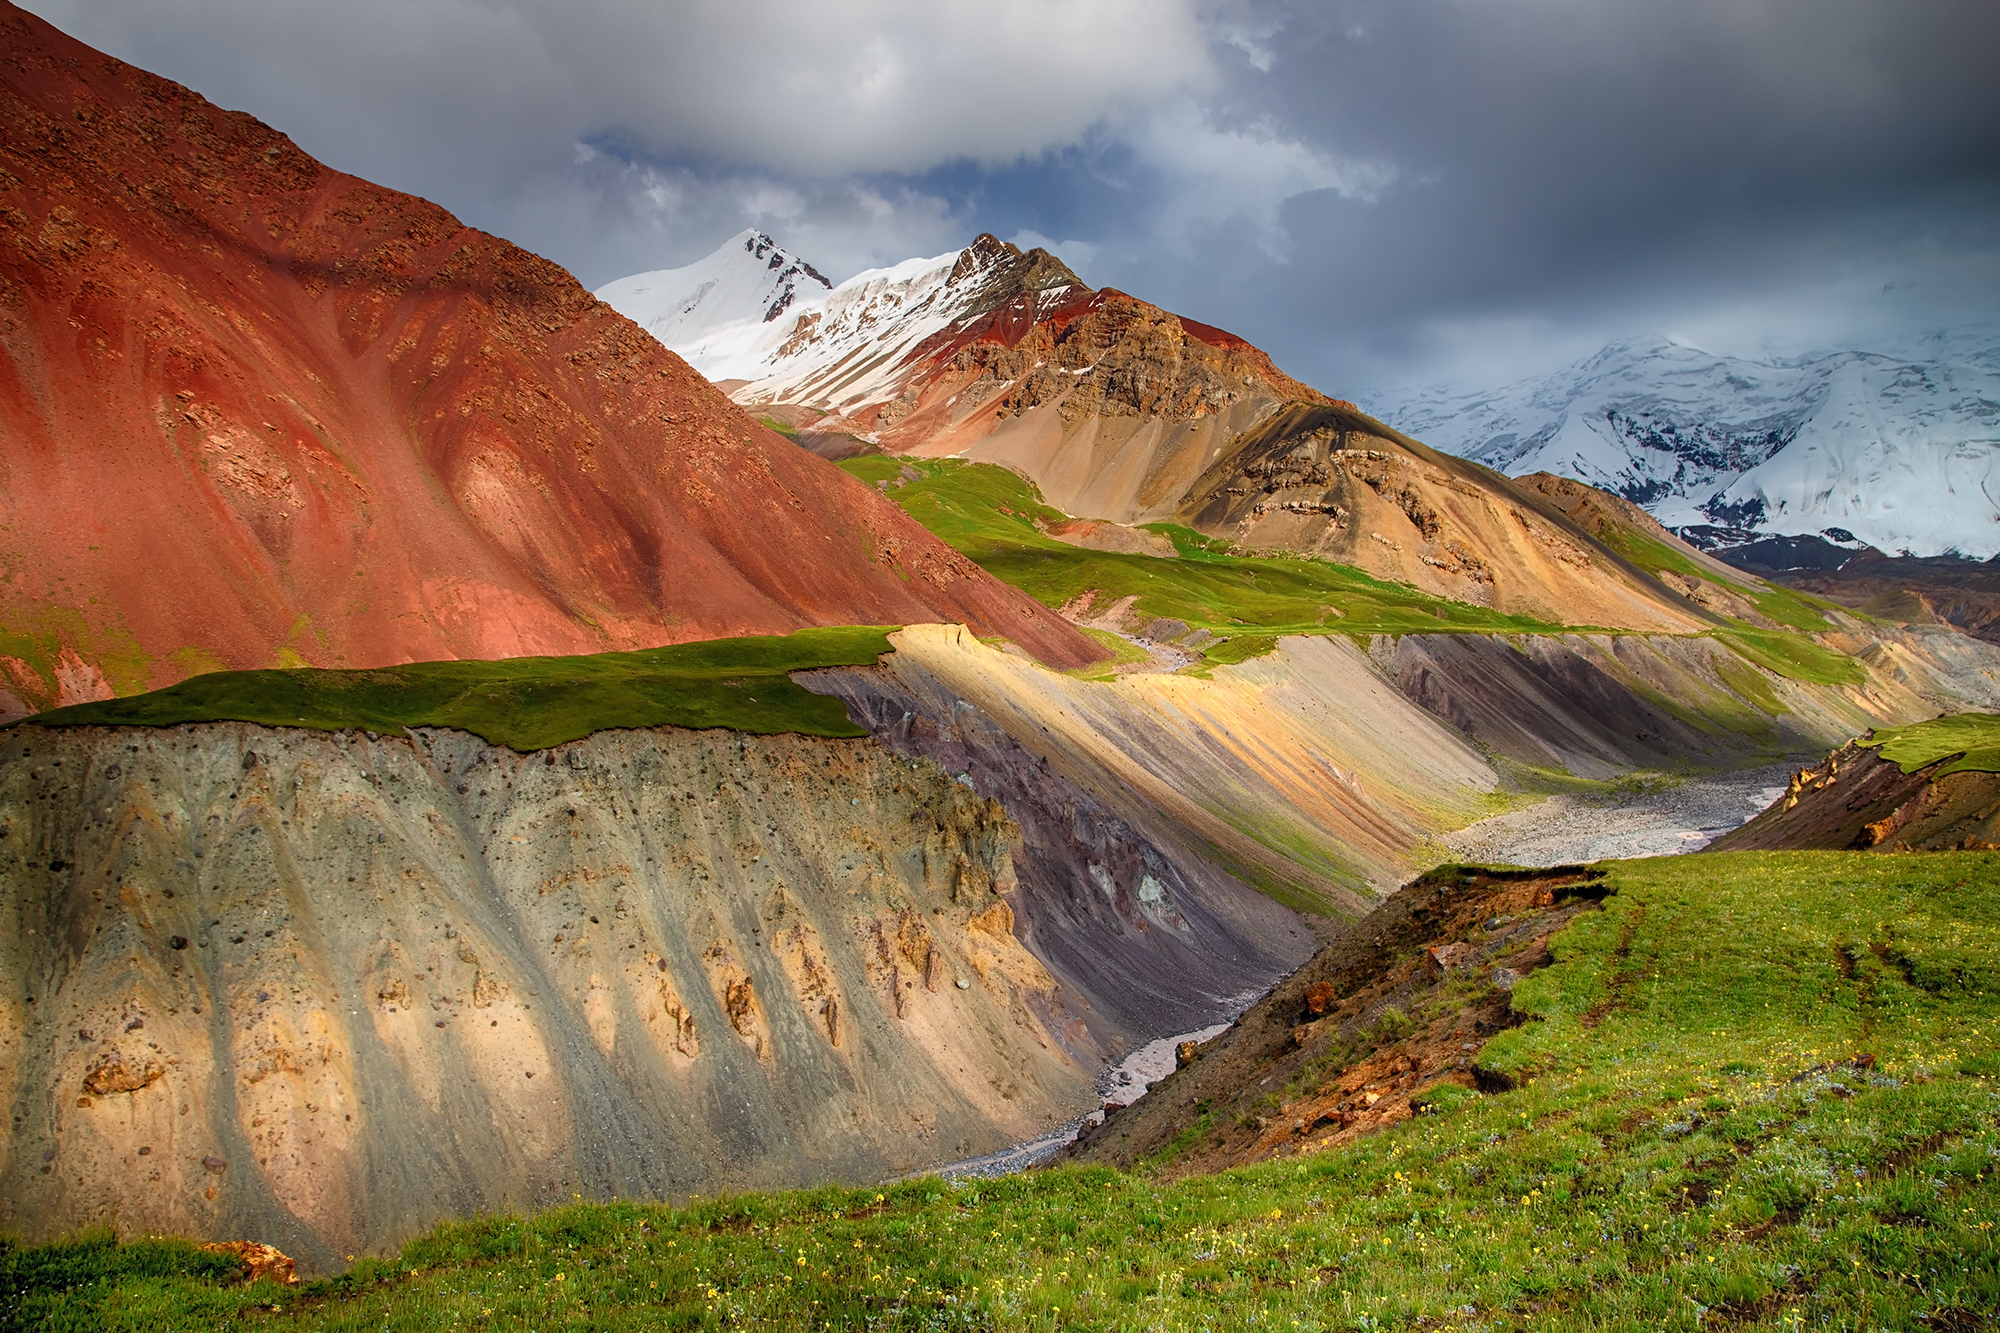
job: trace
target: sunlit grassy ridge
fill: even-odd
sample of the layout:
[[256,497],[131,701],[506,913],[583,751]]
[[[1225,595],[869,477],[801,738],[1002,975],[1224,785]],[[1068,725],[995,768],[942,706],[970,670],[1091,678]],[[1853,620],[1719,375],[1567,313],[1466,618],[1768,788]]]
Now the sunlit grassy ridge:
[[1229,641],[1204,650],[1211,662],[1235,662],[1270,651],[1281,634],[1341,632],[1355,634],[1455,631],[1555,633],[1571,628],[1426,594],[1412,587],[1373,578],[1357,569],[1317,560],[1230,555],[1228,544],[1167,523],[1148,526],[1173,540],[1179,559],[1089,551],[1047,537],[1035,524],[1063,523],[1069,516],[1043,502],[1031,484],[1006,468],[951,460],[912,460],[873,456],[846,460],[839,465],[870,484],[887,482],[889,496],[932,532],[1003,580],[1050,606],[1061,606],[1094,589],[1100,606],[1136,594],[1136,608],[1148,616],[1177,619]]
[[1476,1059],[1492,1076],[1526,1080],[1516,1091],[1431,1098],[1441,1109],[1346,1149],[1170,1183],[1164,1175],[1069,1169],[1004,1180],[741,1196],[682,1208],[578,1205],[535,1217],[463,1221],[303,1291],[224,1287],[197,1273],[170,1274],[172,1253],[120,1271],[114,1251],[28,1251],[0,1256],[0,1305],[17,1327],[190,1328],[242,1318],[244,1326],[351,1330],[472,1328],[1303,1329],[1830,1328],[1977,1328],[2000,1298],[2000,856],[1973,853],[1896,856],[1797,853],[1698,856],[1609,864],[1611,897],[1555,940],[1556,964],[1519,984],[1513,1000],[1532,1020],[1491,1040]]
[[[1726,585],[1751,601],[1762,614],[1779,625],[1810,632],[1832,628],[1823,612],[1834,608],[1851,615],[1852,611],[1829,601],[1775,585],[1765,585],[1744,575]],[[1629,528],[1609,526],[1598,538],[1638,567],[1650,573],[1670,572],[1710,582],[1723,582],[1714,571],[1702,567],[1658,539]]]
[[1898,764],[1906,774],[1953,755],[1963,756],[1944,768],[1945,773],[1963,771],[2000,772],[2000,713],[1967,713],[1894,728],[1876,728],[1867,744],[1879,747],[1882,757]]
[[[1045,503],[1029,481],[1004,468],[989,464],[867,456],[846,460],[839,465],[869,484],[878,484],[915,519],[993,574],[1050,606],[1061,606],[1094,589],[1099,607],[1135,594],[1139,612],[1181,621],[1225,639],[1202,650],[1210,663],[1231,663],[1267,653],[1283,634],[1394,634],[1434,632],[1567,633],[1591,627],[1559,625],[1426,594],[1411,586],[1375,579],[1360,570],[1319,560],[1232,555],[1230,543],[1169,523],[1144,525],[1174,542],[1178,559],[1087,551],[1050,538],[1036,525],[1061,523],[1070,517]],[[1808,634],[1832,628],[1816,601],[1791,591],[1744,584],[1735,586],[1767,618],[1792,630],[1765,630],[1737,620],[1714,636],[1743,658],[1784,678],[1822,685],[1858,685],[1866,678],[1858,661],[1817,644]],[[1606,541],[1641,568],[1712,579],[1713,575],[1658,540],[1621,529],[1610,531]],[[1784,710],[1765,682],[1745,675],[1750,698],[1773,714]]]
[[453,727],[520,751],[547,748],[611,727],[675,726],[852,738],[867,734],[849,721],[839,700],[806,691],[788,679],[790,670],[869,663],[890,650],[886,635],[895,627],[811,628],[790,635],[712,640],[636,652],[570,657],[417,663],[375,670],[278,670],[221,672],[197,676],[160,691],[55,710],[29,719],[37,725],[170,725],[224,720],[327,730],[360,729],[393,732],[416,726]]

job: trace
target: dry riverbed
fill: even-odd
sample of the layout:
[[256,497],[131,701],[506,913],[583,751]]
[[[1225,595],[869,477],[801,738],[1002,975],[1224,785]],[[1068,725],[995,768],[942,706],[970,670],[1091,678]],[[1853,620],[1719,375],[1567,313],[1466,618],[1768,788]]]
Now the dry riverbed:
[[1474,823],[1441,839],[1456,859],[1535,867],[1694,852],[1749,820],[1782,795],[1796,760],[1652,787],[1637,786],[1610,794],[1559,794],[1528,807]]

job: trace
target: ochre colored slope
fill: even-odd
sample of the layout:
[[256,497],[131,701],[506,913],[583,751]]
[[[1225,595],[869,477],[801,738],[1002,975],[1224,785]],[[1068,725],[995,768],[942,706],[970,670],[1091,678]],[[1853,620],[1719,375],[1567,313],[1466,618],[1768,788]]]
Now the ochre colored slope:
[[589,652],[831,623],[961,622],[1015,639],[1054,664],[1088,661],[1094,650],[1054,616],[988,577],[840,472],[747,419],[716,390],[550,262],[465,226],[435,205],[326,169],[262,123],[80,45],[12,6],[0,7],[0,608],[0,707],[9,712],[168,683],[196,670],[300,660],[325,665]]
[[1715,624],[1714,617],[1680,591],[1631,564],[1545,495],[1477,465],[1426,447],[1345,404],[1294,403],[1231,440],[1189,485],[1174,517],[1210,535],[1225,537],[1247,551],[1291,551],[1320,557],[1453,599],[1569,624],[1666,632],[1697,632]]

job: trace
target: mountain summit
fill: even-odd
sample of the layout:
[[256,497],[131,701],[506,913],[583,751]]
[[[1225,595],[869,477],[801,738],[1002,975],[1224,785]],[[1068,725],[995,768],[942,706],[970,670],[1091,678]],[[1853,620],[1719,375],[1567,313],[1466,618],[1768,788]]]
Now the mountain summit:
[[808,302],[803,294],[774,321],[764,286],[736,278],[746,267],[746,232],[694,266],[625,278],[598,293],[730,390],[737,402],[790,419],[809,445],[835,455],[859,451],[962,456],[1009,465],[1037,479],[1049,501],[1069,511],[1123,521],[1170,507],[1222,443],[1289,401],[1327,402],[1322,394],[1280,372],[1264,353],[1242,339],[1112,289],[1092,290],[1054,255],[981,235],[963,250],[860,273]]
[[468,227],[436,205],[327,169],[266,125],[92,50],[8,4],[0,7],[0,457],[1,715],[166,684],[200,670],[291,665],[386,665],[421,659],[576,654],[831,623],[968,622],[1066,664],[1091,658],[1091,646],[1051,613],[977,569],[879,496],[750,420],[700,376],[548,261]]

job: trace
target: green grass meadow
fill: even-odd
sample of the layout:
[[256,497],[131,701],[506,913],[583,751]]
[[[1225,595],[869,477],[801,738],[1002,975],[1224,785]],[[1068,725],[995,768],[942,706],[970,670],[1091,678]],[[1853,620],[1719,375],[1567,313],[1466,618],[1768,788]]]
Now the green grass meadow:
[[[1055,540],[1036,526],[1065,522],[1070,516],[1046,504],[1032,483],[1003,467],[961,461],[866,456],[845,460],[839,466],[884,492],[927,528],[994,575],[1054,608],[1094,590],[1098,608],[1132,595],[1140,612],[1207,630],[1221,640],[1201,650],[1207,665],[1234,663],[1271,652],[1280,636],[1297,634],[1528,633],[1589,632],[1593,627],[1560,625],[1433,596],[1407,585],[1375,579],[1356,568],[1314,559],[1233,555],[1229,542],[1168,523],[1144,525],[1174,542],[1177,559],[1089,551]],[[1816,643],[1810,633],[1833,628],[1821,611],[1831,605],[1785,589],[1746,584],[1733,586],[1782,629],[1761,629],[1737,620],[1713,633],[1738,656],[1783,678],[1821,685],[1859,686],[1867,678],[1860,662]],[[1614,530],[1608,538],[1614,549],[1644,570],[1714,578],[1677,551],[1643,534]],[[1771,694],[1759,679],[1749,687],[1759,698]]]
[[729,729],[762,734],[789,732],[832,737],[857,737],[867,734],[850,722],[840,701],[806,691],[788,678],[791,670],[870,663],[891,650],[886,638],[895,626],[804,629],[792,635],[711,640],[643,651],[571,657],[429,662],[372,670],[291,669],[208,673],[158,691],[54,710],[24,720],[35,725],[165,726],[224,720],[327,730],[363,729],[395,733],[416,726],[453,727],[523,752],[573,741],[606,728],[668,726]]
[[2000,714],[1968,713],[1934,719],[1898,728],[1877,728],[1865,744],[1879,748],[1882,757],[1897,764],[1907,774],[1954,755],[1960,756],[1941,771],[1945,773],[1964,771],[2000,772]]
[[1528,1021],[1489,1040],[1475,1058],[1497,1091],[1432,1096],[1432,1111],[1348,1148],[1175,1180],[1170,1161],[1136,1174],[1068,1167],[998,1180],[748,1195],[669,1206],[581,1203],[533,1217],[490,1217],[448,1224],[391,1255],[297,1289],[228,1285],[204,1255],[166,1242],[115,1247],[105,1237],[0,1253],[0,1328],[437,1330],[872,1329],[1982,1329],[2000,1304],[2000,856],[1980,854],[1743,853],[1607,863],[1611,896],[1553,941],[1554,964],[1519,983],[1512,1000]]

